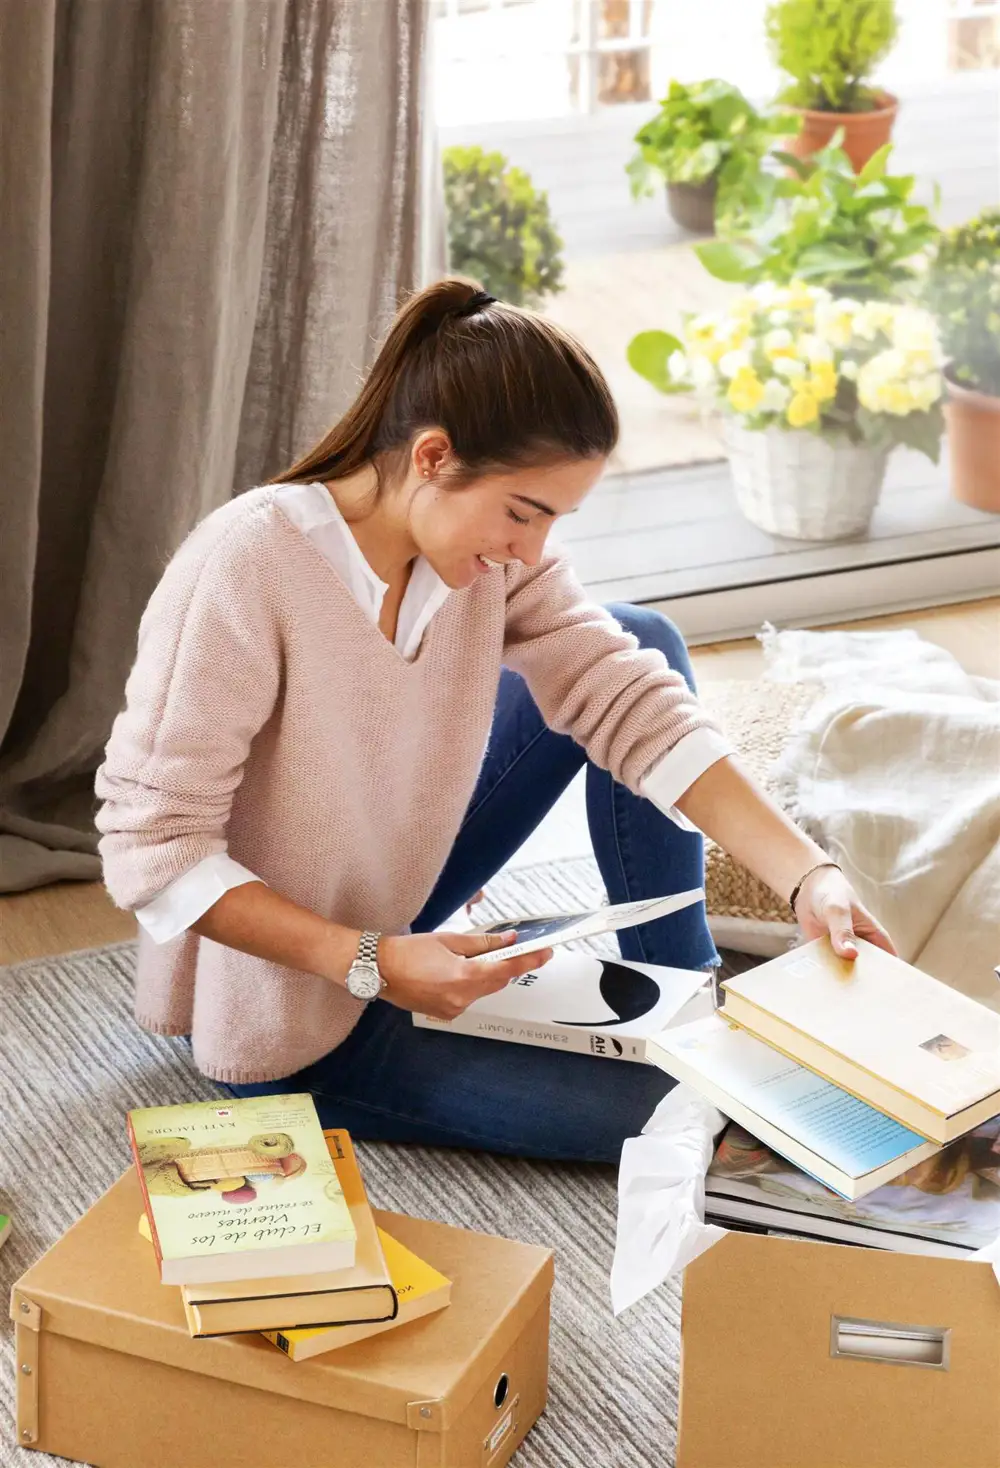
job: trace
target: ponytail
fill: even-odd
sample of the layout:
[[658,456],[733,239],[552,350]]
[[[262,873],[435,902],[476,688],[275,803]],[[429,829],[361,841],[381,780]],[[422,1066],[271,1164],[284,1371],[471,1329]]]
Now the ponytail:
[[406,447],[420,429],[439,425],[448,433],[456,458],[468,477],[491,468],[512,468],[564,458],[604,457],[612,451],[619,435],[617,414],[607,382],[583,346],[554,322],[490,297],[475,281],[450,276],[413,295],[399,311],[355,402],[318,444],[271,482],[342,479],[370,461],[378,470],[385,457]]

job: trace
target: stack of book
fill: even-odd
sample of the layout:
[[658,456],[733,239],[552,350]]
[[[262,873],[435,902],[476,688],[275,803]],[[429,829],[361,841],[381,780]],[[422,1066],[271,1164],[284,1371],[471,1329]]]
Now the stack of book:
[[385,1233],[375,1223],[349,1134],[339,1129],[323,1133],[310,1095],[283,1095],[134,1110],[128,1114],[128,1130],[146,1205],[139,1227],[152,1244],[162,1283],[179,1288],[192,1337],[260,1332],[294,1360],[302,1360],[400,1326],[450,1304],[450,1281]]
[[731,1226],[942,1256],[965,1254],[990,1242],[1000,1231],[1000,1015],[863,940],[855,963],[840,959],[823,938],[723,983],[723,1008],[712,1016],[664,1032],[647,1043],[647,1057],[712,1101],[731,1121],[717,1148],[706,1182],[706,1217]]

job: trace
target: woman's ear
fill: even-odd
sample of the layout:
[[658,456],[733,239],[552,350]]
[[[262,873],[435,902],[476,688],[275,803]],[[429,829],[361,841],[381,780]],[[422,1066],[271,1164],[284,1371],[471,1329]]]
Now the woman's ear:
[[449,460],[452,456],[452,446],[448,434],[442,428],[429,428],[421,431],[414,441],[411,453],[411,467],[417,479],[428,479],[436,477],[446,468]]

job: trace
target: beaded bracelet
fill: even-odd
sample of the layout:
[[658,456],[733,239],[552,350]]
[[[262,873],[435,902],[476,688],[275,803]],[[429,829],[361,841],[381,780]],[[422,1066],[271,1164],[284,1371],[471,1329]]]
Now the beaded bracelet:
[[825,861],[816,864],[803,875],[793,889],[788,902],[794,915],[796,901],[804,884],[815,871],[828,867],[843,871],[839,864],[833,861]]

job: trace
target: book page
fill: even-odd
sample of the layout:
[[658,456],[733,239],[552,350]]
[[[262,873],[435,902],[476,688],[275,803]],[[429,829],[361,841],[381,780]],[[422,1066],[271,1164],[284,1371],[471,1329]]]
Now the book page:
[[498,962],[560,944],[597,936],[659,919],[700,901],[704,895],[703,889],[693,889],[681,893],[603,907],[582,913],[553,915],[538,918],[510,919],[472,930],[476,932],[494,932],[515,931],[518,940],[512,945],[477,956],[473,961],[485,963]]
[[827,940],[818,940],[725,983],[725,991],[736,994],[946,1116],[956,1113],[1000,1090],[1000,1015],[862,940],[859,944],[859,957],[854,965],[835,956]]
[[746,1033],[729,1025],[717,1014],[660,1035],[655,1042],[659,1051],[674,1054],[750,1110],[851,1177],[858,1178],[924,1144],[923,1138]]

